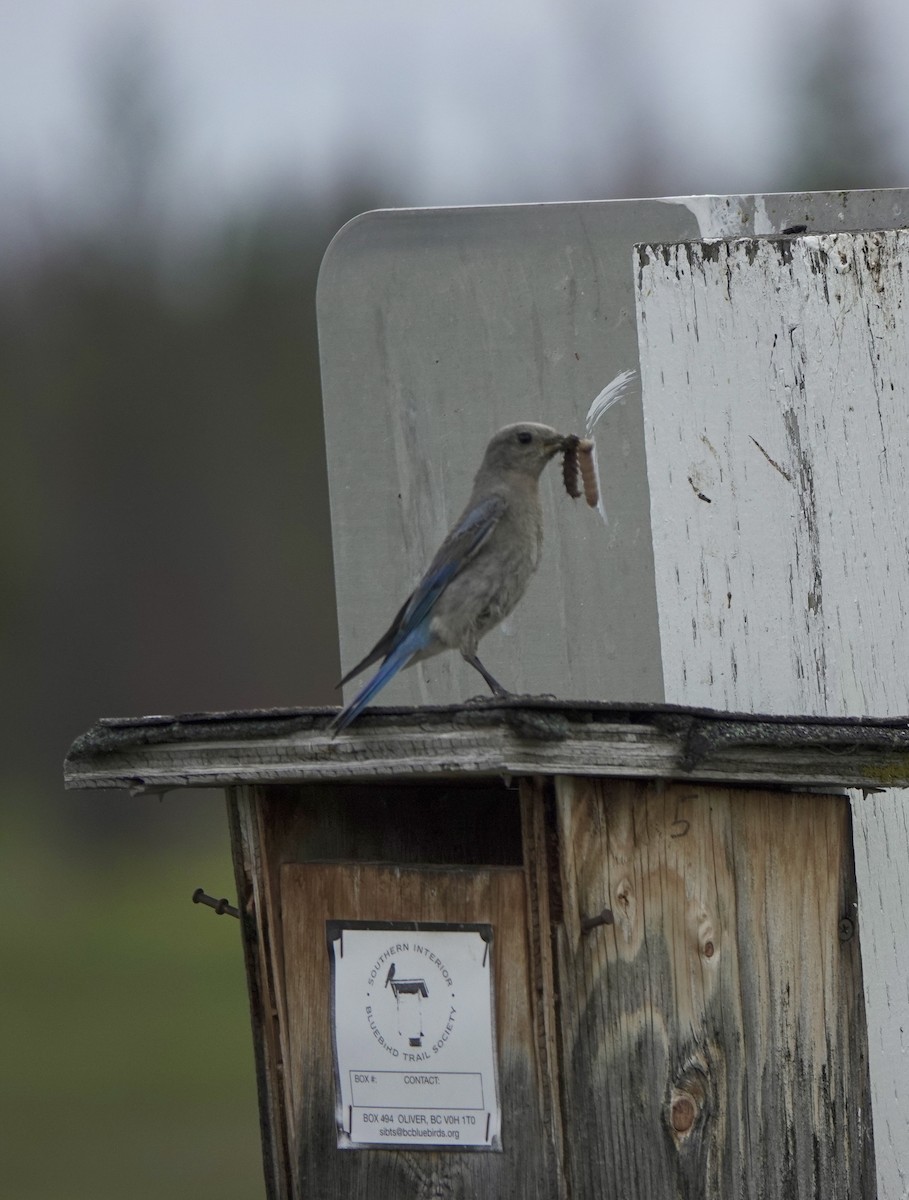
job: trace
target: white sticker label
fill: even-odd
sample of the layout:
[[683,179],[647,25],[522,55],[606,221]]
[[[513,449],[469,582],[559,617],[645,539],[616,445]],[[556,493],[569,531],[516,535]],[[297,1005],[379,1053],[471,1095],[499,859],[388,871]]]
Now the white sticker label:
[[332,1008],[340,1147],[501,1148],[494,1031],[491,958],[492,926],[398,925],[329,921],[328,932],[332,964]]

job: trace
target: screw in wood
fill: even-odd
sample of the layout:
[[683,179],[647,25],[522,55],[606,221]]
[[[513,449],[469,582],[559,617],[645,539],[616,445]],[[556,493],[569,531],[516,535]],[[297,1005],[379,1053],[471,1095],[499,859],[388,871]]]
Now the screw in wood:
[[203,888],[199,887],[194,892],[192,896],[192,900],[194,904],[203,904],[214,909],[217,915],[229,915],[239,919],[239,909],[231,905],[226,898],[217,899],[206,894]]
[[614,915],[611,909],[605,907],[599,914],[592,916],[582,917],[580,926],[583,933],[587,933],[601,925],[610,925],[614,924]]

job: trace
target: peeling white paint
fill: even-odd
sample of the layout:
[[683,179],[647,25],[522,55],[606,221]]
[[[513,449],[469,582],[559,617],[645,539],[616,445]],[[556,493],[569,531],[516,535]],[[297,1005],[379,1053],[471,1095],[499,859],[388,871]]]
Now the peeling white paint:
[[[666,701],[754,712],[898,715],[909,712],[909,332],[904,267],[909,261],[909,230],[637,247],[637,316],[659,623]],[[909,959],[905,926],[909,897],[909,792],[890,792],[852,799],[880,1200],[897,1200],[905,1188],[909,1149],[909,1077],[905,1029],[909,1029]],[[708,202],[701,216],[702,234],[717,214]]]
[[[640,262],[639,337],[661,636],[674,653],[664,664],[667,699],[757,711],[892,715],[909,711],[909,679],[892,664],[907,657],[909,616],[909,331],[903,310],[903,261],[909,253],[909,232],[823,235],[791,241],[751,240],[642,249]],[[704,629],[723,630],[704,656]]]
[[767,235],[781,232],[780,223],[773,219],[768,210],[768,195],[744,196],[704,195],[661,199],[661,203],[677,205],[689,211],[696,219],[700,240],[736,238],[744,235]]
[[754,202],[753,228],[754,234],[770,234],[778,231],[767,210],[766,197],[762,196],[756,196]]

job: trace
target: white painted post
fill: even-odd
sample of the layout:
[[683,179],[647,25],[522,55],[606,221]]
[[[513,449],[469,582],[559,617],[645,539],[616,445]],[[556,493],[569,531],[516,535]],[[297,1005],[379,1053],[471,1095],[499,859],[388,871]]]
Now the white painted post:
[[[909,323],[904,303],[909,230],[638,246],[635,255],[638,327],[659,627],[666,700],[750,712],[890,716],[909,712]],[[873,797],[852,796],[878,1179],[880,1200],[906,1200],[909,1182],[909,792],[885,791]]]

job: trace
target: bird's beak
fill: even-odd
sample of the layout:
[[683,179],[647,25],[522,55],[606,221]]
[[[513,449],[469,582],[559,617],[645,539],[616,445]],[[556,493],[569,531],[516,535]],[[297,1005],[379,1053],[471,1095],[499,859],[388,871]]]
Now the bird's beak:
[[572,445],[574,440],[573,435],[568,435],[554,434],[549,440],[546,448],[548,457],[551,457],[566,450]]

